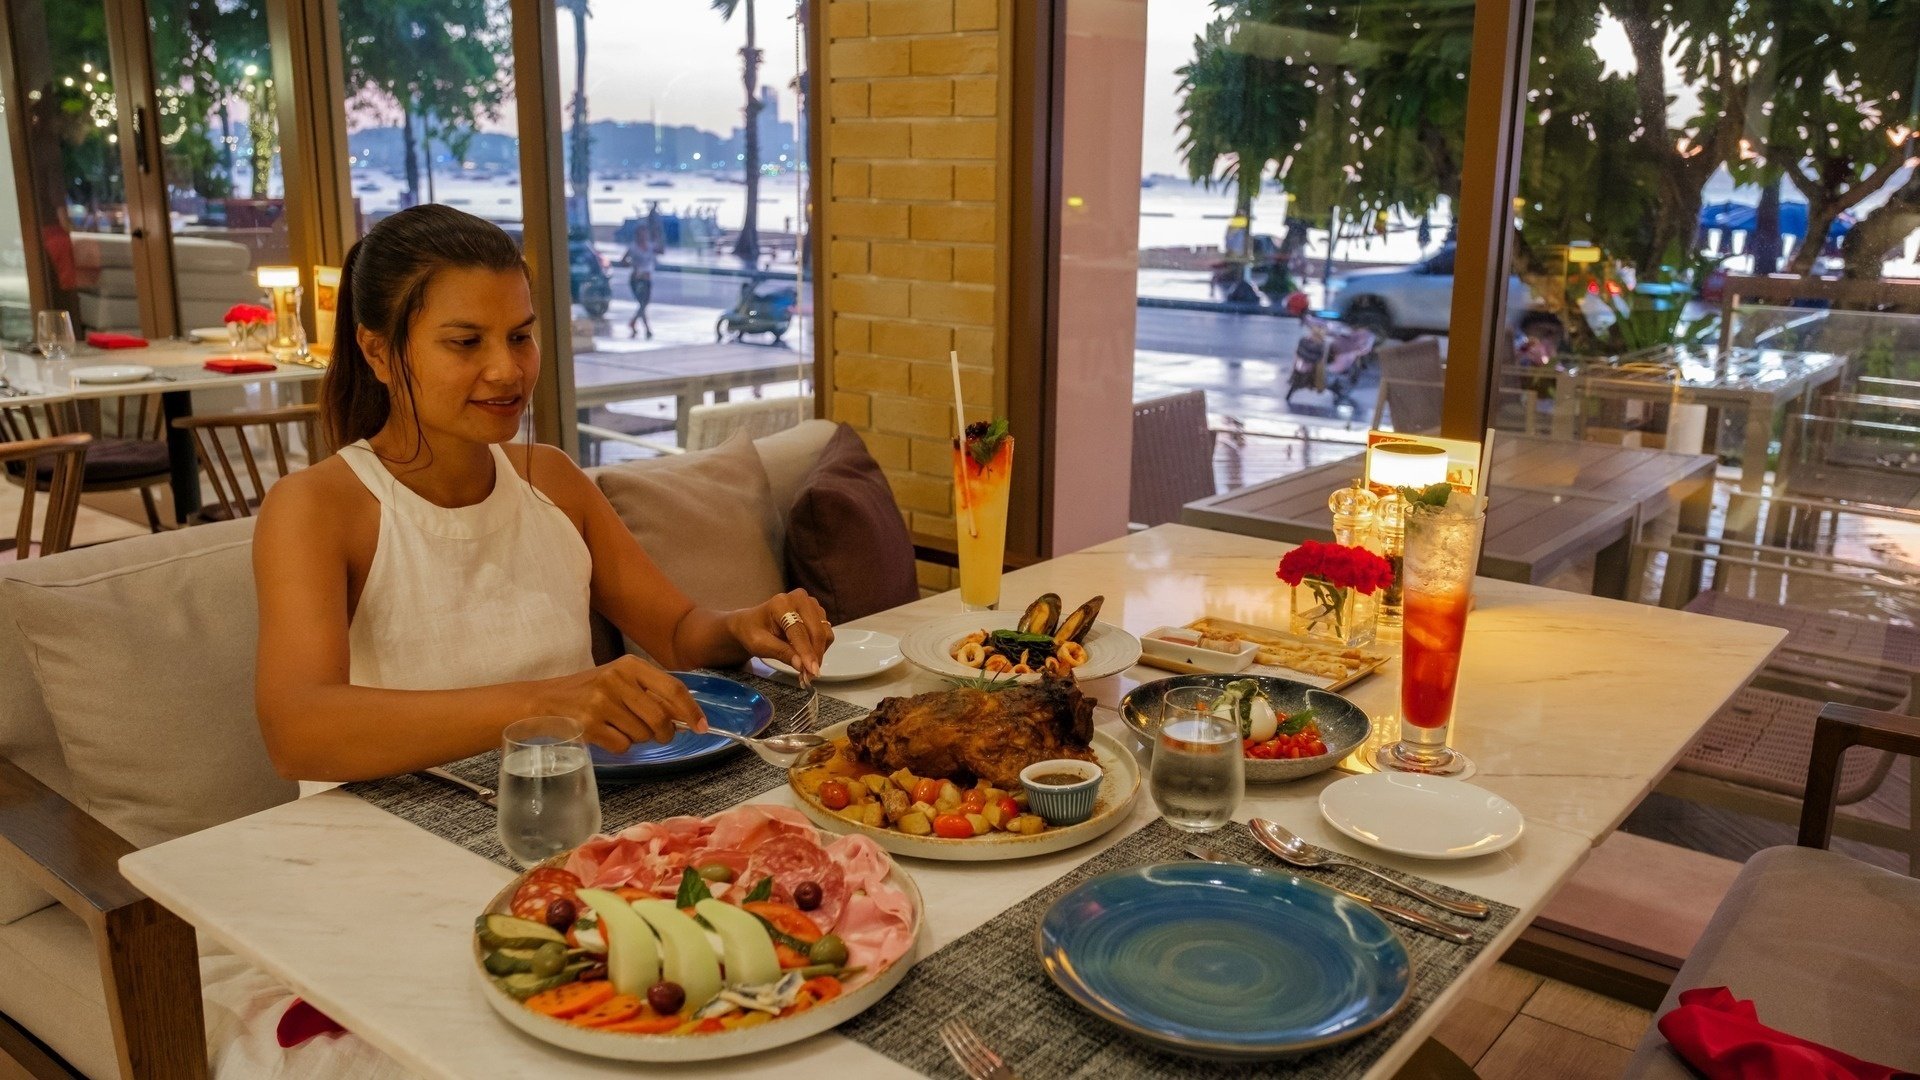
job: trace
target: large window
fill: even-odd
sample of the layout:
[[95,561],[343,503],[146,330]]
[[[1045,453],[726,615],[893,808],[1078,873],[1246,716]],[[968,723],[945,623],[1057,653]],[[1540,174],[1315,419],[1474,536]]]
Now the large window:
[[562,112],[576,394],[584,455],[598,461],[670,451],[742,423],[757,432],[810,415],[811,319],[807,311],[804,29],[794,0],[737,0],[733,3],[640,6],[559,0]]

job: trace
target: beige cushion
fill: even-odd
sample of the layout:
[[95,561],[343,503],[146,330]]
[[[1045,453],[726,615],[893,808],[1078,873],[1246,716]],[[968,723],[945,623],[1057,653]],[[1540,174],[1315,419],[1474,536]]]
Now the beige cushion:
[[93,1080],[118,1080],[118,1072],[96,952],[84,923],[69,911],[56,905],[0,928],[0,969],[8,974],[0,980],[0,1011],[44,1042],[74,1067]]
[[678,456],[632,462],[597,470],[594,477],[625,525],[671,580],[699,606],[727,610],[756,605],[783,590],[783,578],[776,546],[779,514],[774,505],[765,468],[750,439],[741,434],[712,449]]
[[768,479],[772,503],[779,518],[785,518],[827,444],[842,425],[826,420],[814,419],[755,440],[755,447],[760,456]]
[[[68,799],[76,799],[73,783],[36,678],[25,652],[25,639],[13,619],[6,591],[0,591],[0,754]],[[0,565],[0,578],[42,583],[77,580],[116,567],[150,562],[252,536],[253,519],[238,521],[152,535],[67,552],[60,555]],[[51,903],[51,898],[12,870],[0,864],[0,925],[18,919]]]
[[[1756,854],[1743,867],[1655,1015],[1655,1021],[1676,1006],[1681,990],[1726,985],[1737,999],[1752,999],[1761,1023],[1895,1069],[1920,1071],[1920,1025],[1913,1022],[1912,1004],[1920,995],[1920,881],[1828,851],[1797,847],[1775,847]],[[1684,1079],[1693,1075],[1653,1026],[1628,1066],[1627,1077]]]
[[248,538],[155,562],[125,566],[70,582],[34,584],[16,580],[0,584],[22,634],[83,810],[142,848],[297,798],[298,786],[273,772],[252,706],[257,615]]

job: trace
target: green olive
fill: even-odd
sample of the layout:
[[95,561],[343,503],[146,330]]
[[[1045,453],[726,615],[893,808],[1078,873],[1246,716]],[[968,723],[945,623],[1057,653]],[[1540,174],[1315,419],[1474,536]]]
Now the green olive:
[[838,935],[828,934],[813,943],[809,950],[808,959],[815,964],[829,964],[842,965],[846,963],[848,958],[848,948]]
[[548,942],[537,949],[531,959],[531,973],[544,979],[557,974],[564,968],[566,961],[566,947],[558,942]]
[[722,863],[708,863],[697,868],[697,874],[706,881],[730,883],[734,880],[735,872],[730,866]]

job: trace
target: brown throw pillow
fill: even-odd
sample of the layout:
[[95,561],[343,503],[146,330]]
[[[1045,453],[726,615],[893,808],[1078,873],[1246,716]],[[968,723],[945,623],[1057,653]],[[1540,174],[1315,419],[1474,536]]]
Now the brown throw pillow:
[[757,605],[785,589],[775,542],[778,522],[765,469],[749,437],[742,432],[716,448],[677,456],[633,462],[595,470],[594,478],[626,526],[668,578],[700,606],[724,611]]
[[833,623],[843,623],[919,599],[913,547],[885,476],[855,430],[843,424],[833,435],[801,489],[788,516],[785,551],[787,580],[816,597]]

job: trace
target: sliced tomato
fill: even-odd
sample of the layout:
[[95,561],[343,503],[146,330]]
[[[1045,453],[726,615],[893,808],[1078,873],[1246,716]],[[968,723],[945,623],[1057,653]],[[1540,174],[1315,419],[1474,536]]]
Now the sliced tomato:
[[646,1006],[645,1000],[635,995],[627,994],[618,994],[587,1010],[569,1017],[569,1023],[585,1027],[603,1027],[628,1021],[639,1015]]
[[615,996],[615,991],[610,982],[596,981],[570,983],[539,993],[527,999],[526,1006],[533,1011],[559,1019],[567,1019],[597,1007]]
[[831,1000],[839,996],[843,988],[839,979],[829,974],[808,979],[800,988],[800,994],[811,994],[816,1002],[823,1002]]
[[807,955],[799,952],[784,944],[775,942],[775,949],[779,967],[783,970],[797,969],[811,966],[812,962]]
[[602,1026],[602,1030],[639,1034],[662,1034],[671,1032],[684,1022],[678,1014],[662,1015],[655,1012],[649,1007],[643,1007],[642,1011],[630,1019],[622,1022]]
[[617,896],[630,902],[636,900],[655,898],[653,894],[647,890],[632,886],[622,886],[613,890]]
[[783,933],[796,939],[810,944],[820,939],[822,932],[806,914],[796,907],[772,901],[763,901],[743,905],[744,909],[766,920]]

